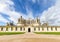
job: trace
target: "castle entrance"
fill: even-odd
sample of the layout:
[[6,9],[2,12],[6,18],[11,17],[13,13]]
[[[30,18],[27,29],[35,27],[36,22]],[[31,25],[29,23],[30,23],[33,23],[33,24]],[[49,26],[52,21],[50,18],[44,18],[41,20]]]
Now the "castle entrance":
[[32,29],[28,28],[28,32],[31,32],[31,30]]

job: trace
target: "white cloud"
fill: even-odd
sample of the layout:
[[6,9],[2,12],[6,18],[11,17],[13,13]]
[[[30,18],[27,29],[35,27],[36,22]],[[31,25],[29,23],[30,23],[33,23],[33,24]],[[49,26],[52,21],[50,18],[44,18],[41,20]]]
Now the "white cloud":
[[34,19],[32,10],[30,8],[30,11],[26,5],[27,17],[27,19],[32,18],[30,19]]
[[[8,15],[9,17],[8,19],[10,19],[11,21],[14,21],[14,23],[17,23],[17,20],[20,16],[23,16],[26,19],[27,18],[30,17],[30,18],[33,18],[33,16],[32,16],[32,12],[28,10],[27,10],[27,15],[25,15],[19,12],[17,12],[15,11],[14,4],[11,0],[0,0],[0,13],[2,13]],[[1,14],[0,14],[1,18],[0,18],[0,21],[4,21],[5,23],[9,21],[7,20],[5,18],[3,18],[3,16],[1,16]],[[10,5],[11,5],[11,6]],[[6,21],[6,22],[5,21]]]
[[[7,18],[10,19],[12,21],[16,22],[16,18],[20,16],[20,13],[19,13],[15,11],[13,5],[15,4],[10,0],[0,0],[0,13],[4,13],[5,14],[9,16],[11,18]],[[2,15],[0,19],[1,19],[0,22],[2,20],[3,22]],[[13,8],[10,7],[11,4]],[[6,19],[4,22],[7,21]],[[1,15],[2,14],[0,14],[0,15]],[[5,19],[5,18],[4,17],[4,19]]]
[[49,23],[49,25],[60,25],[60,0],[56,0],[56,1],[55,5],[51,7],[47,10],[46,10],[43,12],[41,18],[40,16],[41,20],[42,24],[44,20],[44,22],[48,21]]
[[[0,0],[0,13],[4,13],[5,14],[9,16],[10,18],[9,19],[15,22],[17,21],[14,20],[15,18],[20,16],[20,13],[19,13],[15,11],[13,5],[15,4],[10,0]],[[11,4],[13,8],[10,7]],[[0,15],[1,15],[2,14],[0,14]],[[1,18],[1,20],[2,20],[2,19]],[[4,22],[5,22],[5,21],[4,20]]]
[[3,18],[1,14],[0,16],[0,22],[8,22],[4,17]]

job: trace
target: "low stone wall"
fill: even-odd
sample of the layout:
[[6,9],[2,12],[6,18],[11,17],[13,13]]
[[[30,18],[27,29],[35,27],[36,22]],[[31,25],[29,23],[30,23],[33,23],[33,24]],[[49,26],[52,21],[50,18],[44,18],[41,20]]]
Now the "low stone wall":
[[35,28],[37,29],[33,32],[60,32],[60,28],[56,28],[52,27],[54,28],[48,27],[50,28],[45,27],[43,28]]
[[0,27],[0,32],[28,32],[29,30],[28,29],[30,28],[30,32],[60,32],[60,27],[55,28],[57,27],[13,27],[14,28],[10,27],[8,28],[4,27]]

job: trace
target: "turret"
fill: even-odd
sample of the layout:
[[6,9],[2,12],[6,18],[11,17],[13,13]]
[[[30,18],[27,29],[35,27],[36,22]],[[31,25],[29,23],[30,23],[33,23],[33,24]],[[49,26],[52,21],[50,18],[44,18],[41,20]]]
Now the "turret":
[[36,21],[36,23],[40,23],[40,20],[37,16]]
[[18,20],[17,26],[24,26],[25,21],[22,17],[21,15],[20,18]]
[[9,23],[7,21],[7,25],[5,26],[14,26],[13,21]]
[[20,16],[19,20],[18,18],[18,23],[22,23],[22,16]]
[[7,22],[6,26],[9,26],[9,23]]

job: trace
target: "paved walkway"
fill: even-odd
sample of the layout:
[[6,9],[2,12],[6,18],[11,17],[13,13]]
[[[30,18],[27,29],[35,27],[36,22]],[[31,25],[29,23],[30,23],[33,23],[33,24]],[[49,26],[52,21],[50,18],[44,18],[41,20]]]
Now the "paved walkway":
[[[60,35],[47,35],[39,34],[29,33],[25,33],[25,34],[13,35],[8,35],[0,36],[0,42],[16,42],[14,41],[19,42],[17,41],[22,42],[24,38],[25,39],[34,39],[32,40],[37,39],[35,40],[43,38],[42,40],[45,39],[56,39],[53,41],[58,40],[59,42],[60,38]],[[35,42],[35,41],[34,40],[34,42]]]

